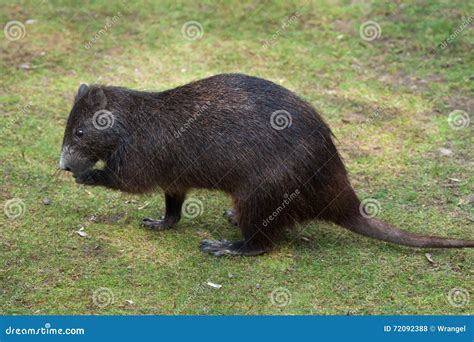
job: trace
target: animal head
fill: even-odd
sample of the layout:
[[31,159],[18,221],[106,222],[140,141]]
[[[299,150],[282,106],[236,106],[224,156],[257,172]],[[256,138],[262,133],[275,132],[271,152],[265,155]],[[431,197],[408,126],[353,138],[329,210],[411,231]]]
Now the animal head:
[[82,84],[79,89],[75,99],[73,107],[69,115],[64,136],[59,165],[60,169],[70,171],[76,174],[82,173],[93,167],[98,160],[106,160],[119,144],[120,138],[116,113],[110,107],[104,89],[98,86],[90,86]]

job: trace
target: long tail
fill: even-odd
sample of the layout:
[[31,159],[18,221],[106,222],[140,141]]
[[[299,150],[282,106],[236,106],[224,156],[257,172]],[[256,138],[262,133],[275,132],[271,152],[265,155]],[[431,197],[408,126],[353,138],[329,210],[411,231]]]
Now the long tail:
[[[361,202],[351,186],[343,163],[340,158],[333,158],[329,168],[327,172],[331,174],[331,180],[325,193],[330,194],[335,192],[339,194],[334,198],[327,199],[328,204],[322,212],[317,216],[333,222],[358,234],[372,238],[401,245],[416,247],[435,248],[459,248],[474,247],[474,240],[463,240],[421,235],[402,230],[380,220],[362,215],[361,210]],[[336,150],[335,146],[331,145],[332,150]]]
[[437,237],[420,235],[401,230],[377,219],[365,217],[359,214],[355,217],[337,223],[338,224],[358,234],[377,239],[397,244],[415,247],[438,248],[457,248],[474,247],[474,240],[462,240]]

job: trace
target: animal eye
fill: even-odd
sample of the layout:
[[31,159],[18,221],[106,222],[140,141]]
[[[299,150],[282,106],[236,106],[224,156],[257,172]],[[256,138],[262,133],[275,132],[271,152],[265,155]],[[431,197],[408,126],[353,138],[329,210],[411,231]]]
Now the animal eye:
[[85,134],[84,133],[83,129],[79,128],[80,129],[77,129],[75,134],[76,134],[77,137],[81,137]]

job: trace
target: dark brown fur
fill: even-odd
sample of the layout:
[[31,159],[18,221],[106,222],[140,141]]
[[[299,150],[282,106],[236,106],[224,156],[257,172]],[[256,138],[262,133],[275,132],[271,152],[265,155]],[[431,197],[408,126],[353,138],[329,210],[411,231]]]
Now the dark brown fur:
[[[405,245],[421,247],[474,247],[474,241],[469,241],[420,236],[399,230],[378,220],[360,215],[360,202],[350,184],[345,167],[333,142],[331,131],[317,112],[307,103],[287,89],[266,80],[238,74],[223,74],[204,79],[165,92],[144,92],[115,87],[97,86],[81,86],[67,124],[64,140],[61,167],[73,172],[78,183],[97,185],[132,193],[144,193],[161,188],[165,191],[167,208],[164,220],[144,219],[144,225],[156,229],[170,228],[178,222],[185,194],[192,188],[216,189],[231,194],[235,210],[228,215],[242,230],[243,240],[235,242],[221,241],[203,241],[200,248],[215,255],[254,255],[268,251],[281,235],[284,228],[299,222],[318,219],[334,222],[357,233],[383,240]],[[113,114],[114,122],[110,128],[99,130],[93,126],[93,114],[104,108]],[[291,115],[291,125],[280,131],[271,126],[271,114],[282,109]],[[104,160],[107,166],[102,170],[91,169],[97,160]],[[84,135],[77,137],[77,131],[80,127]]]

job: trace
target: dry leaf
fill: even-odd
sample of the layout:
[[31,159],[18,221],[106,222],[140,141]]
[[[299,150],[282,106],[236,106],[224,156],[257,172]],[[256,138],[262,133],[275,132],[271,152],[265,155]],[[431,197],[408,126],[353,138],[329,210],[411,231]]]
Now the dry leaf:
[[432,258],[432,255],[429,253],[425,253],[425,256],[428,261],[433,264],[435,264],[435,262]]
[[211,282],[207,282],[207,285],[214,288],[219,289],[223,286],[222,285],[213,283]]
[[82,227],[77,231],[74,232],[77,233],[79,236],[84,237],[89,237],[89,235],[85,232],[83,227]]

